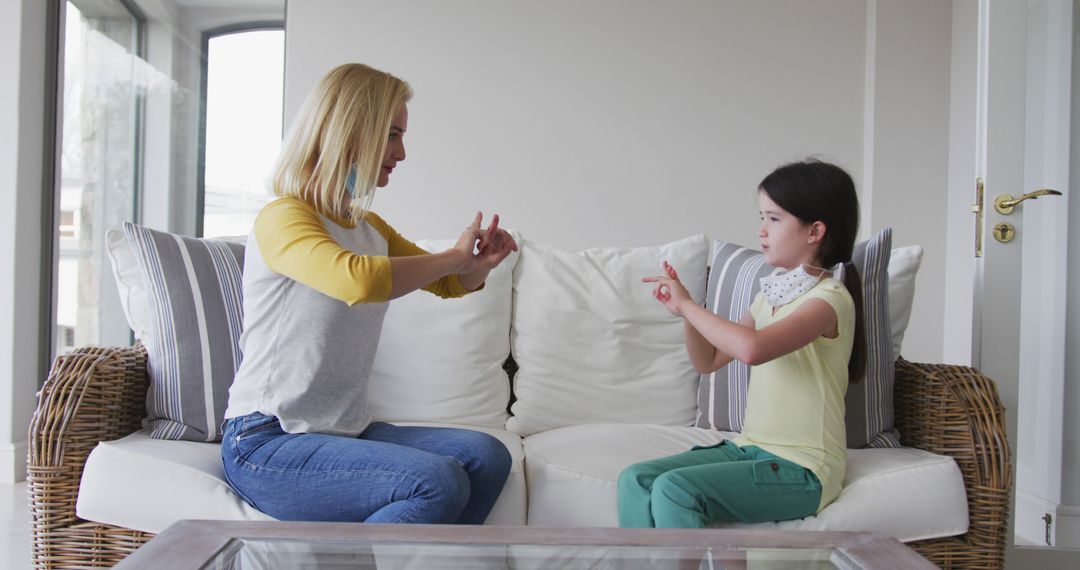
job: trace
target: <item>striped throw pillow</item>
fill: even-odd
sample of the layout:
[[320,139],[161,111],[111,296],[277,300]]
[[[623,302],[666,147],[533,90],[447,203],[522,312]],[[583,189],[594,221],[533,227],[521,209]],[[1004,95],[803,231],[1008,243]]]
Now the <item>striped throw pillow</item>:
[[[868,240],[856,244],[852,260],[862,277],[865,327],[867,338],[867,361],[866,376],[863,382],[849,384],[845,405],[848,448],[875,447],[900,447],[899,435],[893,424],[893,383],[894,361],[888,303],[888,267],[891,248],[891,228],[885,228]],[[761,252],[718,240],[714,245],[707,285],[706,308],[730,320],[738,320],[749,308],[760,287],[760,278],[769,274],[774,268],[766,264]],[[703,374],[699,385],[697,426],[724,431],[741,432],[745,413],[747,387],[750,380],[749,366],[739,361],[734,361],[710,374]]]
[[217,442],[221,437],[220,426],[227,403],[228,391],[241,358],[239,344],[242,325],[242,275],[244,246],[223,240],[190,238],[158,231],[126,222],[123,231],[134,253],[145,285],[150,325],[144,342],[148,353],[147,370],[150,382],[147,397],[147,411],[152,437],[161,439]]

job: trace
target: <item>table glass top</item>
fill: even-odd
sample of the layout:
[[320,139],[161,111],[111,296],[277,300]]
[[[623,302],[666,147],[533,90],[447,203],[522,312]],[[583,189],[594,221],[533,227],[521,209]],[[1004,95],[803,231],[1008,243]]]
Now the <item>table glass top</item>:
[[817,549],[767,548],[622,546],[573,546],[514,544],[449,544],[406,542],[366,542],[235,538],[202,568],[220,570],[256,570],[279,568],[319,570],[358,569],[398,570],[431,569],[535,570],[550,568],[592,570],[711,570],[753,568],[816,570],[857,567],[841,551],[828,548]]

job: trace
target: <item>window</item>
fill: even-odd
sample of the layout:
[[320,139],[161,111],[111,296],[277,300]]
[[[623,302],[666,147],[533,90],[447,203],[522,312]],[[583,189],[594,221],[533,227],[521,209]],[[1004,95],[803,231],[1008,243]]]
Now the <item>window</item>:
[[247,235],[260,208],[271,199],[269,181],[281,142],[284,65],[284,32],[278,24],[276,29],[266,29],[258,24],[238,29],[206,33],[205,122],[200,236]]
[[120,0],[66,1],[62,63],[63,74],[59,116],[61,128],[57,149],[59,159],[57,249],[58,259],[55,275],[58,296],[53,337],[57,355],[76,346],[95,344],[129,344],[130,338],[103,245],[106,229],[135,217],[139,175],[139,137],[142,101],[138,82],[143,24],[138,14]]
[[51,357],[86,345],[127,346],[132,340],[107,251],[107,232],[131,220],[156,229],[188,236],[246,234],[256,212],[269,198],[265,183],[281,140],[284,53],[284,0],[231,0],[164,2],[157,0],[60,0],[54,5],[59,7],[60,46],[55,63],[57,70],[54,203],[53,256],[44,265],[52,270],[50,287],[56,295],[49,321]]

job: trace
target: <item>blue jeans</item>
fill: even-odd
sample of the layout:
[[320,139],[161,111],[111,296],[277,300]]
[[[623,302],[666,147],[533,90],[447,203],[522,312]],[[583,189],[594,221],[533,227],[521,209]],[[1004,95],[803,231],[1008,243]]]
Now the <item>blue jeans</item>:
[[433,523],[482,524],[494,505],[510,472],[511,458],[504,444],[486,433],[463,429],[395,426],[387,423],[373,423],[357,438],[319,434],[291,434],[283,431],[276,417],[255,413],[226,421],[221,450],[226,479],[241,497],[255,508],[279,520],[340,521],[383,523]]

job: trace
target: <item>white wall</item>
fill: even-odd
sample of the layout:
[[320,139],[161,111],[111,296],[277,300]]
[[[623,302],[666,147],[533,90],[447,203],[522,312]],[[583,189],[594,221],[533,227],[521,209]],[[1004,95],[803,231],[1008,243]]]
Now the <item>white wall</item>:
[[38,0],[12,0],[4,3],[4,17],[0,23],[0,77],[6,78],[0,85],[0,148],[0,277],[0,355],[0,483],[24,479],[27,448],[27,430],[34,405],[34,395],[38,377],[38,350],[40,289],[42,153],[44,141],[44,99],[45,3]]
[[756,185],[776,164],[814,152],[831,156],[860,176],[864,3],[844,0],[755,4],[705,1],[680,2],[679,9],[655,1],[577,1],[409,0],[398,2],[331,0],[289,4],[285,117],[291,119],[305,94],[328,69],[341,62],[362,61],[408,79],[417,93],[410,107],[409,157],[374,204],[408,236],[455,235],[477,209],[498,212],[527,238],[570,248],[651,244],[695,233],[756,244]]
[[973,102],[977,100],[977,82],[978,0],[954,0],[952,19],[952,53],[950,70],[949,159],[948,197],[945,248],[945,282],[944,301],[947,317],[943,324],[943,362],[970,366],[972,359],[973,285],[975,281],[974,250],[975,217],[970,209],[976,198],[976,146],[973,134],[977,128],[977,110]]
[[872,208],[867,218],[873,228],[894,227],[893,246],[917,244],[924,246],[924,254],[916,285],[917,297],[913,307],[910,331],[905,337],[903,355],[912,360],[940,362],[942,356],[946,241],[949,171],[950,68],[952,5],[938,0],[878,0],[876,4],[876,38],[872,129],[873,155],[865,158],[872,164]]
[[[409,80],[415,91],[406,141],[408,156],[373,206],[408,237],[454,236],[476,210],[501,213],[505,223],[532,239],[571,249],[596,246],[653,244],[696,233],[756,245],[756,183],[777,164],[817,153],[846,167],[863,188],[865,234],[891,224],[897,244],[923,243],[927,250],[904,354],[912,359],[938,361],[942,353],[946,187],[948,182],[950,3],[927,0],[834,0],[758,2],[688,0],[674,4],[649,1],[403,0],[311,0],[288,3],[285,110],[287,125],[316,81],[336,64],[359,60]],[[928,216],[921,207],[940,203]]]

